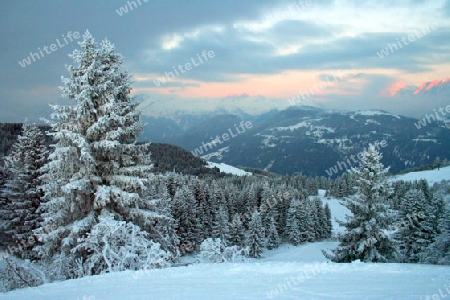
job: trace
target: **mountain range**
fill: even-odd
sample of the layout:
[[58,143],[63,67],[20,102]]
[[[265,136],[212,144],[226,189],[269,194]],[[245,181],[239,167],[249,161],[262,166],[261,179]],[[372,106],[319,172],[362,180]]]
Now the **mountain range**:
[[[405,169],[431,163],[438,157],[442,159],[449,158],[450,134],[450,123],[444,115],[437,115],[438,103],[445,110],[445,102],[450,89],[450,79],[427,82],[418,87],[405,87],[397,91],[397,97],[407,98],[416,103],[420,97],[435,101],[427,118],[419,119],[392,113],[382,110],[365,110],[349,111],[330,109],[309,105],[289,106],[284,109],[250,111],[240,106],[229,110],[224,106],[212,108],[201,111],[179,109],[165,112],[159,116],[143,115],[143,120],[147,125],[140,139],[148,141],[168,143],[180,146],[198,156],[213,162],[223,162],[231,165],[255,168],[284,175],[299,172],[309,175],[335,176],[358,164],[355,156],[370,144],[385,141],[385,147],[381,148],[384,164],[391,167],[391,172],[398,172]],[[251,128],[246,128],[242,129],[242,124],[251,124]],[[246,97],[241,97],[244,102]]]

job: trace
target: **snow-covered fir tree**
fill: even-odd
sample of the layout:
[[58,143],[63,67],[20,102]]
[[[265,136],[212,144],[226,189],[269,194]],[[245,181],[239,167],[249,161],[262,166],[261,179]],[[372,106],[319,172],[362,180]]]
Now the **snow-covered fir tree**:
[[144,213],[142,216],[145,220],[135,220],[135,224],[140,224],[141,229],[147,232],[150,239],[160,244],[162,249],[167,250],[173,254],[175,259],[178,255],[180,242],[179,237],[176,232],[176,221],[172,215],[172,200],[167,192],[166,185],[164,181],[166,177],[152,174],[148,177],[148,189],[144,191],[143,198],[147,200],[141,204],[140,208],[153,212],[153,217],[149,218]]
[[318,197],[314,197],[312,200],[312,204],[314,228],[315,240],[320,240],[326,238],[326,217],[323,206],[322,200]]
[[331,211],[327,202],[324,207],[324,212],[326,220],[325,225],[325,238],[331,238],[332,236],[332,222]]
[[241,216],[237,213],[234,213],[232,221],[229,226],[229,234],[230,238],[229,243],[230,245],[243,246],[245,242],[245,232]]
[[224,205],[220,205],[219,209],[216,213],[214,218],[212,230],[212,238],[220,238],[222,242],[225,246],[228,246],[230,241],[228,213],[226,208]]
[[247,234],[246,244],[249,248],[249,256],[256,258],[261,257],[261,254],[264,248],[265,243],[264,238],[265,240],[265,232],[264,227],[261,220],[260,214],[255,210],[252,215],[251,221],[249,223],[249,228]]
[[368,149],[362,153],[362,159],[358,168],[352,168],[352,172],[356,181],[357,194],[352,197],[345,198],[343,205],[349,209],[352,215],[348,216],[346,221],[339,221],[340,225],[345,227],[346,231],[339,236],[339,245],[330,253],[323,251],[325,256],[335,262],[350,262],[355,260],[359,260],[363,262],[386,262],[394,259],[395,253],[394,243],[391,237],[386,234],[383,226],[386,210],[387,212],[386,197],[387,192],[386,175],[389,169],[384,167],[381,161],[382,156],[372,144]]
[[6,218],[6,233],[10,236],[13,246],[20,245],[20,253],[15,253],[19,256],[25,258],[30,258],[32,248],[35,244],[34,236],[32,231],[38,228],[41,221],[38,209],[41,204],[43,193],[40,187],[41,183],[42,168],[46,161],[47,155],[47,151],[43,134],[37,125],[29,123],[25,121],[22,128],[22,134],[18,136],[18,140],[13,146],[11,154],[5,158],[10,177],[6,182],[2,195],[6,200],[4,211]]
[[429,245],[427,249],[421,255],[421,262],[436,264],[446,265],[450,265],[450,211],[447,210],[446,217],[442,219],[441,228],[440,232],[433,243]]
[[192,245],[196,244],[196,239],[198,226],[197,213],[197,206],[195,198],[188,186],[184,186],[176,190],[172,203],[172,214],[177,223],[176,231],[180,239],[182,244],[188,244]]
[[300,228],[300,226],[298,220],[294,218],[290,226],[290,228],[288,238],[290,242],[291,243],[295,246],[305,242],[306,240],[302,235]]
[[152,167],[148,150],[148,144],[137,144],[136,139],[144,127],[139,123],[140,113],[136,110],[137,104],[130,95],[131,87],[129,74],[121,70],[123,60],[109,41],[105,40],[98,46],[91,34],[87,31],[80,42],[81,50],[75,50],[70,56],[76,64],[67,66],[71,77],[63,79],[62,95],[73,103],[65,106],[53,105],[51,133],[55,141],[54,150],[44,168],[46,172],[42,178],[44,180],[45,202],[42,209],[44,220],[41,226],[55,225],[57,229],[51,232],[38,231],[42,245],[37,249],[39,256],[56,264],[63,270],[66,277],[76,276],[74,262],[80,259],[87,260],[93,253],[77,245],[89,236],[91,229],[98,223],[100,214],[113,214],[117,220],[136,221],[139,226],[139,220],[150,224],[156,213],[145,209],[145,200],[142,196],[147,184],[146,178]]
[[432,242],[432,236],[433,230],[430,215],[424,210],[425,206],[425,196],[422,190],[416,189],[410,189],[404,196],[400,205],[401,207],[398,216],[399,221],[396,227],[398,230],[395,235],[400,254],[399,261],[402,262],[414,263],[419,262],[421,255]]
[[280,240],[278,232],[274,218],[272,217],[270,220],[269,227],[267,235],[267,239],[266,248],[270,250],[273,249],[278,248],[278,247],[280,244]]

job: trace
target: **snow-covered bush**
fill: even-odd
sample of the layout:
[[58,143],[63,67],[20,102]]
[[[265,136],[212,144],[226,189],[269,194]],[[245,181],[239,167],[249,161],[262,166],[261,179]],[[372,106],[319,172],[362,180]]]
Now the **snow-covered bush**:
[[221,239],[219,238],[214,239],[210,238],[208,238],[202,242],[200,246],[200,257],[202,262],[208,263],[225,262],[224,258],[223,257],[221,248],[222,246]]
[[233,263],[238,262],[243,262],[247,261],[250,255],[249,254],[250,250],[249,247],[243,247],[235,245],[231,246],[229,246],[224,248],[223,253],[223,258],[224,256],[226,262],[229,262]]
[[38,286],[47,282],[47,277],[44,271],[42,270],[36,265],[32,263],[27,260],[21,260],[16,258],[12,256],[9,256],[4,259],[5,265],[5,269],[0,272],[0,281],[4,291],[8,291],[21,288]]
[[85,261],[77,260],[78,276],[91,275],[107,272],[121,271],[130,269],[134,270],[163,267],[169,264],[171,257],[170,253],[162,250],[159,244],[152,241],[147,238],[147,233],[143,231],[136,225],[130,222],[114,220],[113,214],[103,211],[99,218],[99,223],[94,226],[85,239],[80,239],[78,245],[73,251],[84,251],[88,254]]
[[228,262],[233,262],[245,261],[249,255],[249,247],[242,247],[234,245],[226,247],[220,238],[212,239],[214,238],[208,238],[202,242],[200,246],[200,258],[201,262],[207,263]]

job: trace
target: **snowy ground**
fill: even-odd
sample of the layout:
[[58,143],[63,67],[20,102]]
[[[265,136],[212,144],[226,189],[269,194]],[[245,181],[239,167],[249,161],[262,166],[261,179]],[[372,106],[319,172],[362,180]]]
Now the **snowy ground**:
[[216,167],[219,168],[220,172],[225,173],[233,174],[239,176],[253,175],[252,174],[252,173],[244,171],[244,170],[238,168],[222,163],[220,163],[208,162],[207,168],[212,168]]
[[345,229],[343,228],[342,228],[337,224],[336,219],[341,220],[339,221],[344,221],[346,220],[345,216],[351,213],[350,212],[346,207],[345,207],[341,204],[341,200],[331,197],[325,197],[325,190],[319,190],[319,192],[318,193],[324,204],[327,203],[329,206],[331,212],[332,218],[333,235],[343,231]]
[[0,294],[0,299],[44,299],[48,300],[73,299],[87,300],[110,299],[254,299],[426,299],[427,294],[430,298],[435,294],[443,300],[450,292],[450,271],[450,267],[412,264],[367,264],[361,263],[343,264],[327,263],[319,250],[335,247],[335,242],[321,242],[294,247],[285,245],[279,249],[265,252],[263,259],[246,263],[230,264],[198,264],[182,267],[154,270],[150,270],[138,276],[131,271],[84,278],[49,284],[33,288],[14,291],[6,294]]
[[[71,299],[87,300],[112,299],[214,299],[330,299],[450,299],[450,267],[418,264],[378,264],[362,263],[338,264],[327,262],[321,252],[322,249],[333,249],[337,242],[321,242],[298,246],[282,245],[279,249],[263,252],[263,259],[253,260],[245,263],[197,264],[181,267],[133,272],[129,271],[90,277],[43,285],[38,287],[19,290],[0,295],[0,299],[16,300],[41,299],[50,300]],[[402,175],[402,180],[412,180],[423,177],[432,182],[450,178],[450,167],[435,171],[427,171]],[[324,203],[328,203],[332,212],[334,232],[339,232],[343,229],[338,227],[333,218],[343,220],[348,212],[336,199],[324,197],[324,191],[318,191]]]
[[432,185],[436,182],[440,182],[443,180],[450,180],[450,166],[446,166],[448,167],[440,168],[438,171],[437,169],[424,171],[412,172],[405,174],[392,177],[391,181],[392,180],[397,180],[412,181],[416,180],[425,179],[429,182],[430,185]]
[[[264,252],[262,259],[254,260],[245,263],[197,264],[182,267],[134,272],[130,271],[91,277],[44,285],[39,287],[14,291],[7,294],[0,294],[0,299],[44,299],[48,300],[59,299],[95,300],[102,299],[245,299],[427,299],[426,296],[450,294],[450,267],[412,264],[365,264],[361,263],[343,264],[328,263],[320,251],[336,247],[337,242],[307,243],[301,246],[283,245],[279,249]],[[333,217],[342,220],[349,211],[340,205],[339,200],[332,198],[328,199],[323,196],[325,191],[321,190],[318,195],[330,206]],[[333,219],[333,233],[342,231]]]

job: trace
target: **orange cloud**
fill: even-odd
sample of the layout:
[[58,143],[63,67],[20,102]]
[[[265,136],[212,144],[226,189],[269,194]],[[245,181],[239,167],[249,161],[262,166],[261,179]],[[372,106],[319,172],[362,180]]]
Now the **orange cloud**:
[[387,88],[384,90],[382,90],[380,94],[383,96],[391,96],[391,97],[396,95],[398,91],[406,87],[406,83],[403,81],[399,81],[392,84]]
[[[333,77],[330,77],[329,82],[319,79],[323,71],[306,72],[304,71],[287,71],[282,73],[265,75],[245,74],[236,75],[236,82],[203,82],[192,80],[188,80],[181,78],[177,78],[177,82],[192,83],[196,83],[194,85],[179,87],[163,87],[157,88],[151,80],[147,80],[153,76],[143,74],[139,74],[137,81],[148,81],[148,86],[135,88],[133,92],[155,91],[162,94],[176,94],[181,97],[186,98],[220,98],[232,95],[239,95],[246,94],[252,96],[262,95],[266,97],[283,98],[290,98],[302,92],[312,91],[315,95],[338,94],[349,94],[340,90],[339,83],[336,83]],[[342,76],[342,73],[331,69],[328,73],[333,74],[337,77]]]

